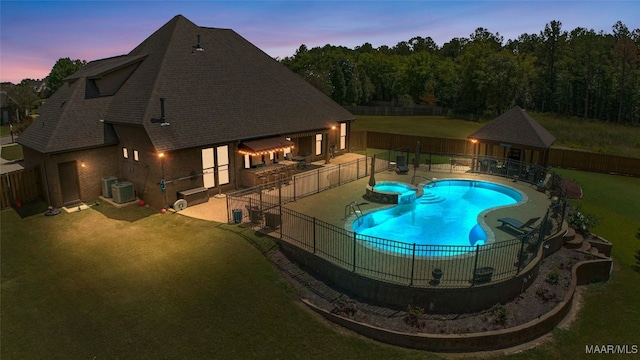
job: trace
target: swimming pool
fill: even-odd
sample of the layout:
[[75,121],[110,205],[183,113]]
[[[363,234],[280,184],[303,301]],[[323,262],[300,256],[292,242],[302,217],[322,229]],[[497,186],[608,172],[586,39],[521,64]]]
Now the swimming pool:
[[352,223],[351,229],[359,235],[365,235],[412,244],[427,245],[447,245],[458,246],[481,245],[488,242],[488,237],[478,220],[479,215],[488,210],[521,202],[526,197],[517,190],[499,184],[483,181],[454,179],[456,180],[438,180],[425,185],[423,195],[410,204],[401,204],[386,209],[374,211],[361,217]]

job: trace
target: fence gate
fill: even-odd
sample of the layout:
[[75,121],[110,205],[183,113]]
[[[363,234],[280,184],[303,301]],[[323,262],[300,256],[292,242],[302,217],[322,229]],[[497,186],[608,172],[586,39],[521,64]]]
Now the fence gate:
[[39,167],[20,170],[0,175],[0,208],[3,209],[13,206],[20,206],[21,204],[36,200],[42,197],[42,187],[40,181],[40,174]]

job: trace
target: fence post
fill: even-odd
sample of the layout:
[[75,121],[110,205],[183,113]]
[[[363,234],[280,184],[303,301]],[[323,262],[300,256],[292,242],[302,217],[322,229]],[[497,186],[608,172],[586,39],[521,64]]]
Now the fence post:
[[311,218],[313,219],[313,254],[317,253],[316,252],[316,219],[315,217]]
[[369,156],[365,155],[365,167],[364,165],[365,173],[365,177],[369,175],[368,172],[368,165],[366,164],[369,164],[368,157]]
[[282,180],[279,179],[278,182],[278,203],[280,207],[282,204]]
[[478,245],[476,245],[476,251],[474,264],[472,281],[471,286],[473,287],[475,284],[475,280],[478,261],[479,254],[479,250],[480,246]]
[[524,245],[525,241],[521,241],[520,250],[519,248],[518,257],[518,268],[516,274],[516,275],[520,273],[524,261],[522,260],[522,256],[524,249]]
[[416,244],[417,243],[413,243],[412,259],[411,272],[410,282],[410,286],[413,286],[414,282],[413,283],[414,276],[415,262]]
[[546,235],[548,230],[549,210],[548,208],[546,212],[540,227],[540,232],[537,241],[536,251],[540,246]]
[[293,200],[295,203],[296,199],[296,178],[298,177],[294,176],[292,177],[293,189]]
[[354,231],[353,234],[353,261],[352,272],[356,273],[356,237],[357,235]]
[[[228,223],[232,223],[234,220],[232,214],[233,210],[231,206],[231,203],[230,196],[225,196],[227,212],[227,219]],[[241,221],[242,223],[242,220]]]
[[279,183],[279,205],[278,210],[280,226],[279,225],[280,233],[280,238],[282,241],[283,237],[283,226],[284,228],[283,219],[282,209],[281,192],[281,183]]

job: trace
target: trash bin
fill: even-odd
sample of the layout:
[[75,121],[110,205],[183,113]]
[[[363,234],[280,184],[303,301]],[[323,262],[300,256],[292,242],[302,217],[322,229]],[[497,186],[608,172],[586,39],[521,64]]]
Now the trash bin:
[[233,209],[232,211],[234,223],[236,223],[237,224],[242,222],[242,216],[243,218],[242,210],[240,209]]

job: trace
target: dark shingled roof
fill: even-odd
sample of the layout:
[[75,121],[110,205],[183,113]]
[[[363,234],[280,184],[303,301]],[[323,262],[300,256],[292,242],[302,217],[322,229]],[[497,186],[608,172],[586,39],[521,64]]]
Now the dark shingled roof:
[[[47,100],[40,110],[40,116],[26,130],[18,139],[18,143],[44,153],[53,153],[90,148],[105,145],[117,144],[118,140],[112,125],[102,122],[112,97],[86,98],[85,93],[86,88],[84,82],[78,81],[67,81]],[[106,66],[116,59],[111,58],[89,63],[80,72],[89,72],[98,67]]]
[[[75,74],[67,78],[67,83],[42,107],[41,116],[19,139],[22,144],[45,153],[105,145],[113,141],[105,129],[110,123],[143,126],[156,149],[164,151],[195,147],[246,139],[253,139],[329,128],[337,123],[354,120],[354,116],[297,75],[240,36],[232,30],[200,27],[179,14],[126,55],[91,62]],[[91,88],[89,80],[120,71],[129,71],[115,93],[97,97],[96,88]],[[150,121],[161,117],[160,97],[165,99],[165,117],[168,127]],[[193,52],[193,47],[199,40],[204,51]]]
[[515,145],[525,148],[536,149],[548,149],[555,141],[555,137],[551,134],[539,124],[520,107],[516,106],[511,109],[468,136],[469,139],[477,139],[482,142],[489,143],[501,143]]

